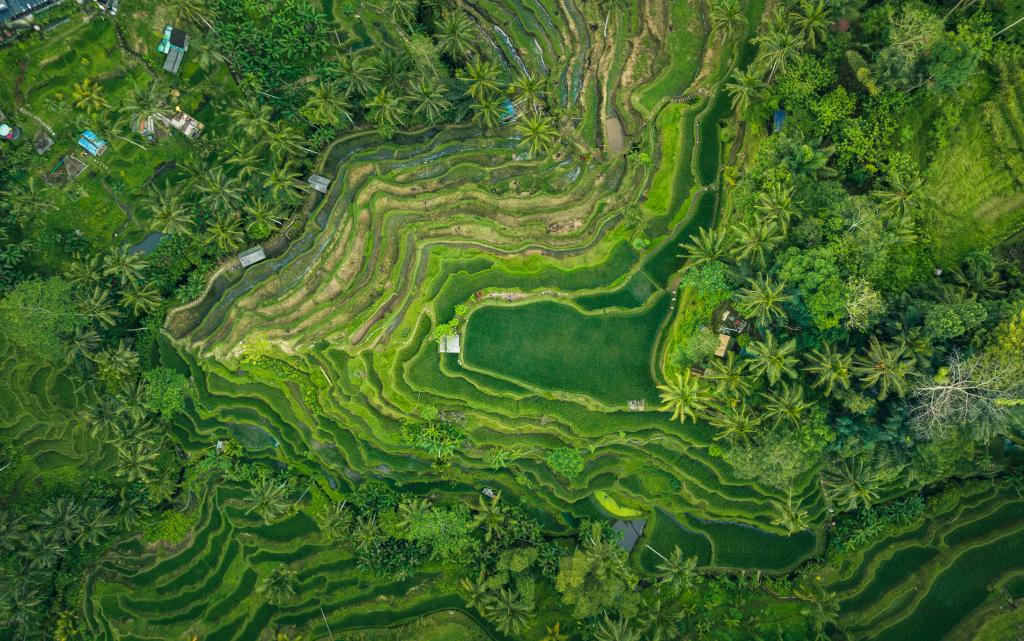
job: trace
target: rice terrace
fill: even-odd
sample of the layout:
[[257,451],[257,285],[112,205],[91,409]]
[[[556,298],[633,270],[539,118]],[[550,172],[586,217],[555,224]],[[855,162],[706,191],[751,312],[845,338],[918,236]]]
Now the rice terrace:
[[1024,641],[1024,1],[1002,0],[6,0],[0,15],[0,641]]

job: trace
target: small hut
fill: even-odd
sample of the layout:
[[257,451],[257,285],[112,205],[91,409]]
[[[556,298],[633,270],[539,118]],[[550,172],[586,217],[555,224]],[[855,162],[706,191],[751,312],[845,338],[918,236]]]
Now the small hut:
[[237,257],[240,263],[243,268],[250,266],[264,260],[266,256],[262,246],[257,245],[240,253]]
[[438,341],[439,349],[439,353],[446,354],[456,354],[460,353],[460,336],[457,334],[450,334],[443,337]]
[[108,146],[106,141],[102,139],[91,130],[85,130],[81,135],[78,141],[79,146],[83,148],[90,154],[94,156],[99,156],[106,152]]
[[308,184],[316,191],[320,193],[326,194],[330,185],[330,180],[323,176],[316,174],[311,174],[307,180]]

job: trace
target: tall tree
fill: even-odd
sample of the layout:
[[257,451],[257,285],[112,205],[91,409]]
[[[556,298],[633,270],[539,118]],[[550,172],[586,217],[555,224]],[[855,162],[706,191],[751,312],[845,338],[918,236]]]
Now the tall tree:
[[902,398],[906,392],[907,377],[913,373],[915,362],[905,355],[905,348],[900,345],[883,344],[874,334],[869,340],[868,350],[854,359],[852,368],[866,387],[878,387],[878,400],[884,400],[892,391]]
[[831,24],[830,8],[826,0],[802,0],[798,6],[798,10],[790,14],[790,22],[796,27],[797,31],[808,47],[815,50],[818,44],[823,40]]
[[469,59],[473,53],[476,36],[475,31],[475,26],[461,10],[453,10],[444,13],[437,25],[437,40],[439,48],[456,62],[461,62]]
[[709,14],[712,30],[720,35],[723,45],[726,39],[746,26],[747,21],[740,4],[739,0],[713,0]]
[[516,127],[516,131],[520,134],[520,144],[526,147],[532,157],[540,157],[550,153],[557,141],[557,131],[550,117],[526,115],[522,117]]
[[699,380],[691,374],[690,370],[686,369],[681,373],[677,373],[671,381],[658,387],[661,394],[662,405],[661,411],[672,411],[671,419],[685,423],[687,419],[696,421],[698,413],[702,412],[707,403],[707,398],[702,389]]
[[478,57],[457,72],[457,77],[467,83],[466,93],[475,100],[480,101],[498,95],[502,88],[500,81],[500,68],[493,62]]
[[166,234],[188,235],[192,232],[193,220],[191,214],[181,198],[179,190],[171,187],[165,182],[162,190],[151,189],[142,204],[150,212],[150,225],[153,230]]
[[795,355],[796,349],[796,339],[791,339],[783,343],[777,343],[774,333],[768,332],[764,339],[752,341],[746,350],[751,354],[750,369],[756,376],[765,376],[770,384],[775,385],[784,375],[795,379],[796,375],[795,365],[799,362]]
[[678,245],[683,249],[691,267],[697,267],[710,262],[719,260],[729,254],[731,249],[731,237],[726,230],[720,227],[701,227],[696,235],[691,235],[688,242]]
[[761,75],[751,68],[743,70],[737,69],[733,72],[731,81],[724,86],[731,98],[734,111],[741,117],[745,117],[749,112],[752,105],[760,96],[764,88],[764,83],[761,79]]
[[748,286],[740,292],[737,305],[740,312],[744,315],[755,320],[762,326],[768,326],[778,321],[784,320],[786,316],[782,305],[791,299],[790,295],[784,293],[784,284],[774,282],[769,276],[758,275],[748,280]]
[[808,365],[804,369],[815,376],[814,388],[823,388],[826,395],[831,396],[838,387],[844,390],[849,390],[851,366],[853,357],[851,351],[842,351],[833,344],[826,342],[820,348],[816,348],[804,356]]

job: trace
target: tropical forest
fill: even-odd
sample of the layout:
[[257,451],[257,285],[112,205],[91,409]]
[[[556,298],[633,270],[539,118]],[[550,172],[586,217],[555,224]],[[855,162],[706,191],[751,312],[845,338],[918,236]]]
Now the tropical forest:
[[0,5],[0,641],[1024,641],[1024,0],[1,0]]

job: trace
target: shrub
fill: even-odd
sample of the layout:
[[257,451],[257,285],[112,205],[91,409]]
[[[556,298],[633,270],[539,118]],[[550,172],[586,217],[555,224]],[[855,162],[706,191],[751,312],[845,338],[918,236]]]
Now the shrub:
[[579,451],[573,448],[564,447],[560,447],[550,451],[546,459],[548,466],[555,472],[570,480],[577,478],[583,470],[585,464],[582,456]]

